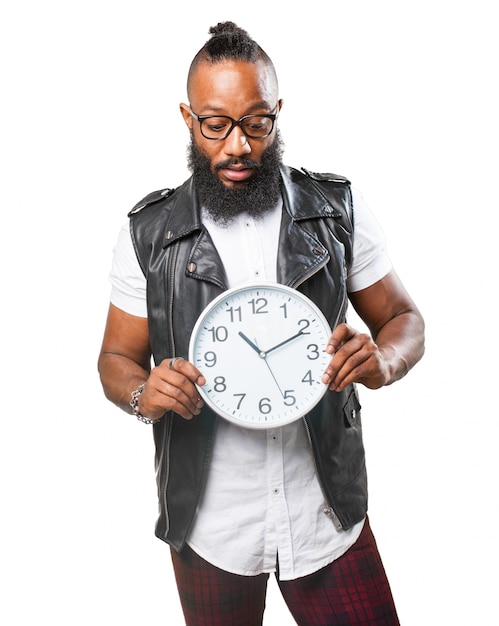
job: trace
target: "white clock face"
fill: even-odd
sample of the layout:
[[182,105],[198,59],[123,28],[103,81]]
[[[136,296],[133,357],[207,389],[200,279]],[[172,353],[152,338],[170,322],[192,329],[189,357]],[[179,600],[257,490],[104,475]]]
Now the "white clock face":
[[331,332],[327,321],[318,307],[302,294],[288,287],[271,283],[229,289],[211,302],[199,317],[191,336],[189,358],[205,376],[207,383],[198,389],[204,400],[215,412],[232,422],[248,428],[268,428],[285,425],[301,417],[317,404],[328,388],[320,380],[331,357],[324,351]]

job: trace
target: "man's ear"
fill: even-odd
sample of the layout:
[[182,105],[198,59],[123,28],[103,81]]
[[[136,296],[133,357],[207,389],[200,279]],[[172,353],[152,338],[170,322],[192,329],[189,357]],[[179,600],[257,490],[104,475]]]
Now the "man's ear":
[[180,110],[184,120],[189,129],[192,130],[193,122],[193,120],[190,109],[190,106],[184,103],[180,103]]

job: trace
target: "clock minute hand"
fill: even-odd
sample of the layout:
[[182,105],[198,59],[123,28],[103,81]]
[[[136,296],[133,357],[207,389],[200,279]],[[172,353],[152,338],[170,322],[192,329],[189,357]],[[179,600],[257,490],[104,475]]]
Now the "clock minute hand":
[[261,358],[265,358],[266,357],[266,353],[264,352],[243,333],[239,330],[239,336],[252,348],[254,349]]
[[283,341],[269,349],[265,351],[266,355],[280,347],[295,339],[300,336],[301,336],[305,333],[303,331],[299,331],[299,332]]

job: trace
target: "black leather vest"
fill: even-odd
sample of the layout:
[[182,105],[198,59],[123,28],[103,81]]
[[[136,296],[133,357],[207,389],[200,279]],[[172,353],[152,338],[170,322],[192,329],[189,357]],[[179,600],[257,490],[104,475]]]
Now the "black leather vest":
[[[191,177],[178,189],[152,192],[129,213],[132,238],[140,265],[147,279],[147,303],[151,347],[155,363],[174,356],[187,356],[190,334],[198,316],[207,304],[227,287],[224,269],[214,244],[202,223],[196,192]],[[316,174],[284,167],[281,171],[284,207],[281,225],[277,267],[278,282],[299,289],[320,307],[333,328],[345,318],[347,306],[346,275],[351,258],[353,226],[350,185],[346,179],[330,174]],[[350,527],[363,518],[367,510],[367,485],[359,403],[355,386],[341,392],[327,392],[323,399],[304,419],[318,474],[332,521],[338,529]],[[189,421],[169,412],[154,427],[159,508],[156,535],[180,551],[192,524],[207,474],[217,416],[206,406],[200,415]]]

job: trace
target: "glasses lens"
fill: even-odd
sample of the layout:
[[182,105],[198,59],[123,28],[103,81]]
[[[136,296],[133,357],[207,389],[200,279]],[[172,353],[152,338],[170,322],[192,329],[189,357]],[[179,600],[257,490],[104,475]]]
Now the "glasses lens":
[[232,123],[230,117],[218,116],[213,116],[201,121],[201,130],[204,136],[211,139],[223,139],[229,131]]
[[245,134],[250,137],[257,138],[261,138],[265,137],[271,133],[273,126],[273,120],[267,117],[259,116],[248,116],[242,122],[242,127]]

